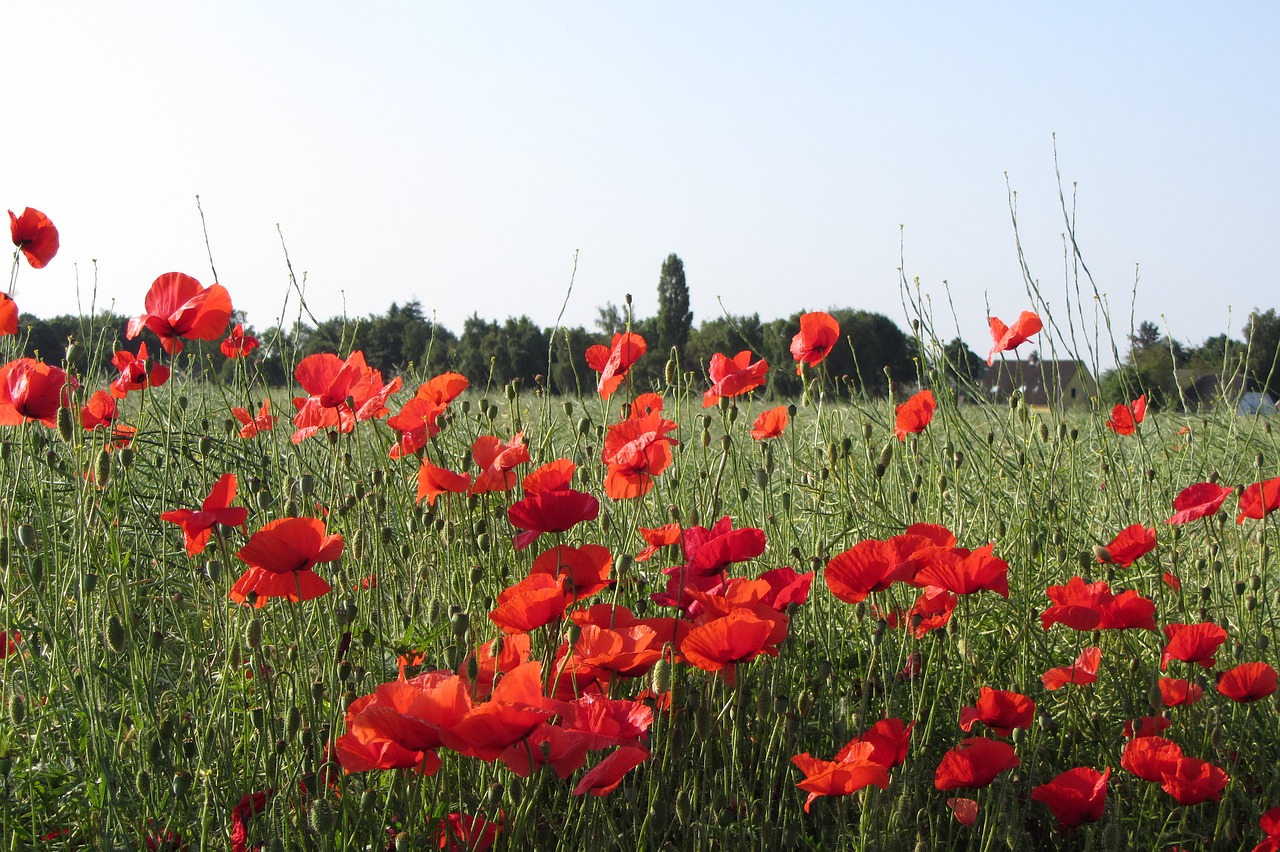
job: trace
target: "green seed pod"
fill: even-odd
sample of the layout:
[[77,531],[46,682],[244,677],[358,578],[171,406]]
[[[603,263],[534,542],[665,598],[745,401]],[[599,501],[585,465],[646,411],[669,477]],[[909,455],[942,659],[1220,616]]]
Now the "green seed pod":
[[33,550],[39,545],[37,532],[34,526],[30,524],[20,524],[17,529],[17,536],[19,544],[26,550]]
[[659,695],[669,692],[671,688],[672,671],[670,665],[665,658],[660,658],[655,664],[650,673],[650,682],[652,690]]
[[190,772],[183,770],[178,770],[173,775],[171,781],[171,790],[174,797],[180,799],[184,797],[189,791],[193,782],[193,778]]
[[145,798],[150,793],[151,787],[151,775],[144,769],[140,769],[135,776],[135,787],[138,793]]
[[365,541],[364,528],[362,527],[356,529],[352,537],[351,548],[353,558],[360,561],[364,555],[364,545]]
[[667,361],[664,372],[664,378],[666,385],[670,388],[674,388],[677,386],[679,377],[679,368],[676,360],[673,358]]
[[621,578],[629,576],[633,568],[634,562],[633,557],[628,554],[619,554],[614,561],[614,572],[616,577]]
[[880,453],[876,467],[887,469],[892,459],[894,448],[894,441],[889,441],[884,444]]
[[22,724],[26,717],[26,703],[24,698],[20,693],[15,693],[10,699],[8,709],[10,719],[13,725],[18,726]]
[[322,835],[331,832],[335,824],[334,815],[328,800],[322,797],[313,801],[308,811],[308,824],[313,831]]
[[579,419],[577,423],[577,432],[579,436],[585,437],[590,433],[592,425],[591,420],[587,417],[584,416]]
[[476,543],[481,552],[488,553],[491,547],[491,542],[489,534],[486,532],[484,533],[480,533],[476,538]]
[[464,612],[458,612],[451,617],[450,622],[450,627],[455,636],[460,638],[466,635],[469,628],[469,616]]
[[208,456],[212,450],[213,442],[211,437],[207,435],[203,435],[199,438],[198,445],[198,451],[201,456]]
[[99,450],[95,456],[94,467],[94,480],[98,487],[105,487],[110,481],[112,459],[111,454],[104,450]]
[[75,435],[73,418],[70,408],[64,407],[59,407],[57,411],[56,422],[58,434],[65,443],[71,443]]
[[119,618],[113,613],[109,619],[105,633],[106,643],[111,650],[118,654],[122,653],[125,649],[126,636],[124,627]]
[[291,706],[286,713],[285,724],[285,730],[289,737],[294,737],[300,729],[302,718],[300,710],[295,706]]
[[261,647],[263,638],[263,622],[258,618],[253,618],[248,624],[246,630],[246,642],[249,648],[256,650]]
[[118,453],[118,460],[121,467],[127,469],[132,466],[135,458],[135,451],[130,447],[122,447]]

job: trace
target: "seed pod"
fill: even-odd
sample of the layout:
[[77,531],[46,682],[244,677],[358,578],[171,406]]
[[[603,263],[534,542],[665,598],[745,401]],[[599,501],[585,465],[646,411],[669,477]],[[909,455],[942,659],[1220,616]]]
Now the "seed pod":
[[19,693],[15,693],[10,699],[8,709],[10,719],[13,725],[17,726],[22,724],[26,717],[26,703],[24,697]]
[[124,652],[126,636],[124,627],[117,615],[112,614],[109,619],[105,634],[106,642],[109,648],[118,654]]
[[885,443],[881,450],[877,464],[877,469],[887,469],[892,459],[894,449],[893,440]]
[[326,798],[321,797],[313,801],[308,811],[308,822],[311,829],[315,832],[322,835],[332,831],[335,823],[331,806]]
[[455,636],[462,637],[466,634],[469,628],[469,616],[464,612],[458,612],[453,615],[450,620],[450,627]]
[[103,450],[99,450],[95,456],[94,467],[94,480],[98,487],[104,487],[109,483],[111,471],[111,454]]
[[34,526],[30,524],[20,524],[17,529],[17,536],[19,544],[26,550],[34,550],[38,545],[38,539],[37,532]]
[[255,650],[261,647],[263,636],[263,622],[258,618],[253,618],[248,624],[246,630],[246,643],[250,648]]
[[151,775],[144,769],[140,769],[135,776],[135,787],[137,791],[141,796],[145,797],[149,795],[151,788]]
[[118,454],[118,458],[121,467],[127,469],[132,466],[135,458],[135,451],[130,447],[124,447],[119,450]]
[[171,790],[175,798],[181,799],[186,795],[192,786],[193,780],[191,773],[185,770],[178,770],[173,775],[171,781]]
[[59,407],[57,411],[56,422],[58,432],[61,439],[66,443],[71,443],[75,435],[74,428],[74,424],[70,408],[64,407]]

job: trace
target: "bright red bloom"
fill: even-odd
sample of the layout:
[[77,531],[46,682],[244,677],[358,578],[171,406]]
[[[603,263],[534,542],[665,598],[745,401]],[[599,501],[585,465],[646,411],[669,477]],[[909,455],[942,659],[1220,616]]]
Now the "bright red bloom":
[[57,409],[70,406],[69,389],[78,387],[78,382],[61,369],[30,358],[20,358],[0,366],[0,425],[8,426],[21,425],[30,420],[36,420],[51,428],[56,427]]
[[997,353],[1012,350],[1028,340],[1033,335],[1039,332],[1043,327],[1042,322],[1038,315],[1029,311],[1023,311],[1011,326],[1007,326],[999,319],[995,317],[989,317],[990,330],[994,343],[988,357],[988,365],[992,364]]
[[136,432],[136,428],[118,422],[119,412],[115,398],[105,390],[97,390],[90,398],[80,412],[81,425],[85,430],[110,429],[112,433],[112,439],[108,446],[127,446]]
[[1155,603],[1131,590],[1114,596],[1105,581],[1087,584],[1079,577],[1072,577],[1065,586],[1051,586],[1045,591],[1053,604],[1041,614],[1042,628],[1048,630],[1052,625],[1060,623],[1076,630],[1141,628],[1154,630]]
[[606,492],[611,499],[618,500],[642,496],[652,489],[655,477],[663,472],[672,462],[671,446],[678,442],[667,434],[676,428],[675,422],[663,418],[657,411],[639,413],[634,410],[631,417],[609,426],[601,459],[608,467],[605,483]]
[[641,335],[630,332],[614,334],[609,349],[599,344],[589,347],[585,354],[588,365],[595,371],[601,374],[598,383],[598,391],[601,399],[608,399],[622,383],[631,367],[646,352],[646,343]]
[[230,332],[228,337],[221,342],[220,350],[225,357],[231,359],[245,357],[260,345],[258,339],[250,335],[245,335],[242,323],[236,323]]
[[448,405],[470,386],[469,380],[464,376],[455,372],[445,372],[434,377],[424,384],[420,385],[415,395],[422,398],[440,405]]
[[12,242],[23,254],[32,268],[43,268],[56,254],[59,248],[59,233],[49,218],[38,210],[27,206],[20,217],[9,211]]
[[937,551],[931,561],[916,574],[914,583],[919,586],[942,588],[959,595],[967,595],[983,590],[989,590],[1007,599],[1009,594],[1007,573],[1009,566],[1004,560],[993,555],[994,543],[989,543],[965,555],[956,552]]
[[1209,621],[1190,625],[1177,623],[1168,625],[1163,629],[1168,641],[1161,656],[1161,671],[1165,670],[1170,660],[1178,660],[1190,663],[1196,663],[1207,669],[1214,665],[1214,656],[1218,648],[1228,638],[1225,629]]
[[599,502],[593,495],[567,488],[528,496],[510,506],[508,510],[508,517],[511,525],[521,531],[513,538],[516,550],[522,550],[538,539],[542,533],[567,531],[578,523],[597,519],[599,512]]
[[540,554],[532,563],[530,574],[539,573],[566,578],[565,589],[576,601],[596,594],[613,584],[609,577],[613,561],[609,549],[601,545],[585,544],[580,547],[556,546]]
[[598,693],[587,693],[562,705],[557,723],[544,722],[527,739],[510,747],[501,758],[518,776],[527,777],[539,766],[549,763],[560,778],[565,779],[584,764],[588,752],[620,746],[640,747],[653,722],[653,709],[638,701],[621,699],[615,700]]
[[1207,801],[1219,802],[1223,790],[1231,779],[1224,770],[1199,758],[1181,757],[1175,763],[1172,769],[1164,774],[1162,788],[1184,806],[1194,805]]
[[930,422],[936,408],[936,403],[932,391],[927,389],[919,392],[906,401],[895,408],[895,436],[901,441],[905,441],[908,434],[919,433],[923,432]]
[[1060,774],[1048,783],[1037,786],[1031,794],[1031,799],[1044,803],[1052,812],[1060,827],[1067,829],[1089,822],[1095,822],[1102,818],[1105,807],[1107,786],[1111,770],[1109,766],[1101,773],[1089,767],[1078,767]]
[[806,752],[792,757],[792,763],[807,777],[797,784],[798,788],[810,793],[803,807],[807,813],[810,809],[811,803],[820,796],[842,796],[849,795],[871,785],[886,789],[889,781],[887,766],[872,759],[874,747],[871,743],[864,742],[847,745],[835,761],[827,761],[815,758]]
[[296,444],[326,428],[336,428],[345,434],[353,431],[356,421],[382,418],[390,412],[385,403],[389,396],[400,389],[403,381],[398,377],[385,385],[380,371],[368,367],[362,351],[356,351],[345,361],[330,353],[320,353],[304,358],[295,369],[294,377],[309,396],[305,398],[293,398],[293,404],[298,410],[293,423],[298,427],[291,440]]
[[[1154,549],[1156,545],[1156,533],[1154,527],[1148,528],[1138,524],[1132,524],[1124,529],[1104,548],[1111,563],[1123,568],[1128,568],[1139,558]],[[1097,561],[1106,562],[1100,555]]]
[[1018,767],[1020,762],[1012,747],[1005,743],[981,737],[973,737],[964,740],[957,746],[946,753],[935,772],[935,787],[939,790],[948,790],[962,788],[980,788],[989,785],[1001,771]]
[[15,301],[6,293],[0,292],[0,336],[9,336],[17,333],[18,327],[19,312]]
[[1263,832],[1268,836],[1254,848],[1252,852],[1280,852],[1280,807],[1273,807],[1261,816],[1259,820],[1259,825]]
[[263,403],[256,415],[251,415],[246,408],[233,407],[230,412],[243,425],[238,433],[239,437],[245,439],[252,438],[263,432],[273,430],[276,422],[277,418],[270,413],[271,408],[269,399],[264,399]]
[[238,489],[236,475],[228,473],[219,478],[204,501],[200,510],[179,509],[165,512],[160,515],[160,519],[180,525],[183,530],[187,554],[193,557],[204,551],[211,537],[214,524],[232,527],[245,525],[247,518],[247,508],[230,506]]
[[436,839],[437,848],[451,852],[485,852],[493,847],[502,831],[502,824],[498,822],[488,822],[483,817],[474,815],[465,815],[455,812],[449,814],[441,820]]
[[760,441],[779,437],[789,424],[789,417],[786,405],[778,407],[764,411],[755,420],[750,433],[753,439]]
[[1227,498],[1233,493],[1233,489],[1208,482],[1200,482],[1184,488],[1172,503],[1176,513],[1165,522],[1169,524],[1182,524],[1216,514]]
[[801,605],[807,602],[815,573],[800,574],[788,565],[762,573],[755,581],[767,584],[769,590],[760,600],[777,611],[783,611],[792,604]]
[[1245,518],[1261,519],[1280,507],[1280,477],[1251,484],[1244,489],[1239,498],[1239,512],[1237,518],[1237,523],[1242,524]]
[[750,661],[762,653],[772,656],[778,655],[777,644],[785,638],[787,627],[787,617],[779,613],[771,614],[738,606],[727,614],[692,628],[680,644],[680,652],[688,662],[706,671],[717,672],[742,662]]
[[126,339],[137,338],[144,328],[149,329],[159,337],[164,351],[172,355],[180,352],[183,347],[182,338],[201,340],[216,340],[221,336],[230,320],[232,309],[230,296],[224,287],[216,283],[205,289],[194,277],[172,271],[160,276],[152,284],[145,299],[145,313],[129,321],[126,330]]
[[974,707],[965,707],[961,709],[959,721],[960,728],[967,733],[971,730],[975,722],[981,722],[997,736],[1008,737],[1014,728],[1029,729],[1035,717],[1035,702],[1020,693],[992,689],[983,685],[980,690],[978,699]]
[[1146,716],[1124,722],[1123,736],[1127,738],[1141,738],[1157,736],[1172,726],[1172,721],[1161,714],[1160,716]]
[[908,754],[911,733],[915,726],[916,722],[906,723],[900,718],[890,717],[876,723],[864,733],[854,738],[836,754],[834,759],[838,762],[843,761],[857,744],[864,742],[873,746],[869,759],[890,768],[903,764]]
[[249,818],[265,810],[267,803],[275,791],[271,788],[257,792],[244,795],[236,806],[232,809],[230,834],[232,852],[248,852],[248,830],[247,823]]
[[958,823],[967,827],[972,827],[976,822],[979,807],[977,801],[972,798],[947,798],[947,806],[951,808]]
[[1172,771],[1177,761],[1183,757],[1180,745],[1159,736],[1153,735],[1136,737],[1128,742],[1123,749],[1121,760],[1122,767],[1138,777],[1151,782],[1161,782],[1166,774]]
[[712,381],[712,387],[705,392],[702,407],[706,408],[716,405],[721,397],[737,397],[762,386],[765,382],[768,369],[767,361],[762,359],[753,364],[749,362],[752,354],[749,350],[743,350],[731,359],[719,352],[713,355],[709,368],[709,375]]
[[1161,677],[1158,682],[1158,686],[1163,704],[1168,707],[1193,705],[1202,699],[1203,691],[1199,685],[1187,680]]
[[458,721],[441,731],[444,745],[463,755],[490,761],[498,760],[510,746],[523,740],[560,709],[542,694],[542,663],[534,661],[519,666],[504,675],[494,688],[489,701],[473,707]]
[[815,366],[825,359],[839,339],[840,331],[839,325],[835,318],[824,312],[810,312],[800,316],[800,331],[793,337],[790,347],[791,354],[797,362],[797,376],[802,373],[803,365]]
[[459,474],[437,466],[424,457],[417,476],[417,489],[416,502],[420,502],[425,497],[430,505],[434,505],[437,498],[443,493],[468,493],[471,483],[470,474]]
[[1146,400],[1145,394],[1128,404],[1118,404],[1113,409],[1110,417],[1105,424],[1113,431],[1120,435],[1130,435],[1136,433],[1136,425],[1143,421],[1146,413]]
[[474,706],[466,680],[448,671],[432,671],[407,680],[380,684],[374,693],[359,698],[348,707],[346,714],[346,732],[336,740],[335,749],[346,772],[359,772],[377,769],[406,768],[430,776],[442,765],[436,750],[443,745],[443,730],[459,722]]
[[1179,591],[1181,588],[1180,580],[1173,573],[1166,571],[1162,573],[1162,580],[1168,587],[1174,591]]
[[1054,668],[1045,673],[1041,679],[1043,684],[1047,690],[1053,691],[1067,684],[1091,684],[1097,680],[1097,672],[1100,665],[1101,652],[1099,648],[1093,647],[1087,647],[1081,652],[1077,659],[1071,666]]
[[256,594],[255,607],[262,608],[269,597],[284,597],[293,602],[309,600],[326,594],[331,586],[311,569],[316,565],[337,560],[341,555],[344,544],[341,535],[327,535],[324,522],[320,519],[303,517],[288,517],[269,522],[256,532],[236,555],[250,567],[231,588],[229,598],[238,603],[245,603],[250,593]]
[[472,483],[470,493],[475,494],[496,491],[508,491],[514,487],[517,481],[517,476],[514,469],[517,465],[528,462],[530,458],[527,446],[524,442],[522,431],[514,435],[510,441],[505,443],[495,436],[481,436],[473,442],[472,451],[473,459],[481,470]]
[[118,399],[124,399],[130,391],[162,386],[170,377],[170,369],[164,365],[150,365],[145,342],[139,344],[137,355],[124,351],[116,351],[111,362],[120,372],[119,377],[110,384],[111,394]]
[[674,522],[655,529],[639,527],[638,530],[647,543],[646,547],[634,557],[636,561],[648,561],[662,547],[678,544],[682,537],[682,530],[679,524]]
[[389,458],[396,459],[410,455],[425,447],[429,439],[440,433],[440,418],[446,410],[444,406],[416,396],[406,401],[399,412],[388,419],[387,425],[397,431],[397,440],[389,452]]
[[576,470],[576,464],[569,459],[561,458],[545,464],[526,475],[522,481],[521,486],[526,496],[535,496],[550,492],[570,489],[573,475]]
[[12,654],[17,653],[22,637],[20,632],[15,630],[11,632],[7,631],[0,631],[0,660]]
[[507,634],[528,632],[563,618],[566,609],[572,600],[572,595],[565,591],[566,578],[543,573],[533,573],[522,581],[509,587],[499,594],[496,607],[488,617]]
[[1253,702],[1272,694],[1277,690],[1277,671],[1266,662],[1250,662],[1239,665],[1224,673],[1218,678],[1217,689],[1219,693],[1239,703]]
[[894,582],[909,581],[916,575],[916,565],[900,549],[884,541],[872,539],[860,542],[832,558],[827,564],[823,577],[832,594],[846,603],[856,604],[866,598],[868,594],[886,589]]
[[582,777],[572,792],[576,795],[584,795],[588,793],[598,796],[604,796],[616,789],[625,774],[649,758],[650,754],[649,750],[641,746],[623,746],[612,753]]
[[954,612],[958,599],[955,594],[945,589],[929,587],[920,595],[901,621],[894,618],[888,619],[892,627],[902,623],[908,625],[916,638],[922,638],[933,630],[945,627]]

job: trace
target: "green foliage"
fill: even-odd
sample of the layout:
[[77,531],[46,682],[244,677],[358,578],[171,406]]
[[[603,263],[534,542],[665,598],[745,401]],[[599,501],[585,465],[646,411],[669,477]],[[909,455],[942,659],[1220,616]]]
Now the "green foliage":
[[1280,396],[1280,318],[1274,308],[1264,312],[1256,309],[1251,313],[1248,323],[1243,330],[1248,348],[1247,370],[1255,389],[1268,391],[1274,396]]
[[666,258],[662,266],[658,286],[658,309],[655,326],[657,347],[665,354],[674,347],[679,353],[683,351],[691,333],[693,316],[690,307],[690,293],[686,282],[683,262],[674,252]]

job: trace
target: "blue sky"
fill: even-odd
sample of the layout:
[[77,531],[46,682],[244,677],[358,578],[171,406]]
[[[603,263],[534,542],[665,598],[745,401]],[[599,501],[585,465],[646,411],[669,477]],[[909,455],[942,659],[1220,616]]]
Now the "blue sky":
[[[727,311],[773,318],[804,309],[851,307],[880,311],[906,327],[898,268],[931,304],[940,337],[960,335],[985,355],[987,310],[1008,320],[1032,305],[1019,268],[1007,187],[1015,190],[1021,241],[1029,269],[1060,322],[1075,286],[1066,263],[1053,153],[1054,133],[1068,202],[1075,183],[1078,242],[1122,338],[1133,321],[1150,319],[1191,344],[1227,330],[1237,337],[1251,307],[1277,307],[1279,61],[1273,46],[1280,8],[1270,4],[1132,6],[1105,3],[699,4],[215,3],[27,3],[7,9],[4,64],[10,106],[0,145],[0,207],[43,209],[62,230],[63,252],[46,270],[19,273],[18,306],[41,315],[67,312],[90,303],[97,260],[97,305],[136,315],[151,279],[172,269],[212,281],[194,198],[201,196],[218,276],[259,329],[294,316],[277,223],[316,316],[362,316],[414,298],[456,332],[471,312],[493,320],[525,313],[544,326],[555,323],[578,251],[577,276],[564,321],[590,326],[597,306],[632,293],[640,316],[655,311],[658,270],[669,251],[684,259],[696,321]],[[1085,324],[1094,323],[1095,301],[1083,281]]]

